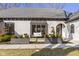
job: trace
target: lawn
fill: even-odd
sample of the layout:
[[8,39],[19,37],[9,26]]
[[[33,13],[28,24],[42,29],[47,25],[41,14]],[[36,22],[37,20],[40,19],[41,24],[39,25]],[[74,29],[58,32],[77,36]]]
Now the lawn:
[[[73,56],[79,56],[79,49],[77,48],[70,48],[64,49],[60,48],[56,48],[54,49],[0,49],[0,55],[3,56],[70,56],[68,55]],[[38,50],[39,50],[39,51],[38,52]]]

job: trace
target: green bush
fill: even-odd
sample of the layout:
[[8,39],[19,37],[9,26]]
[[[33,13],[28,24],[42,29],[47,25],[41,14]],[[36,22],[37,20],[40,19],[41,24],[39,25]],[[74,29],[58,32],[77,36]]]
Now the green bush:
[[1,35],[0,38],[0,43],[2,41],[3,37]]
[[23,38],[23,35],[19,35],[19,38]]
[[11,35],[6,35],[3,37],[3,41],[10,41],[11,37]]
[[56,34],[57,35],[53,34],[50,34],[46,37],[51,38],[61,38],[62,40],[62,35]]
[[11,37],[11,35],[3,35],[5,36],[0,36],[0,41],[3,42],[10,41]]
[[51,39],[52,38],[55,38],[55,34],[50,34]]
[[29,35],[25,34],[24,33],[24,37],[23,35],[19,35],[19,38],[29,38]]
[[59,38],[59,34],[57,34],[56,33],[55,38]]
[[29,35],[25,34],[24,33],[25,38],[29,38]]
[[11,35],[11,38],[17,38],[17,36],[15,35]]
[[62,40],[62,35],[60,35],[56,34],[55,37],[57,38],[61,38]]
[[62,35],[60,35],[57,37],[62,39]]

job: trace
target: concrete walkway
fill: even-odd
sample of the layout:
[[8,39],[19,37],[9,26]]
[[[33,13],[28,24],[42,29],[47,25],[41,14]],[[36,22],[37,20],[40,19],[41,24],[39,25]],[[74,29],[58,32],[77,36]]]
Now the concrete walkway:
[[4,45],[0,45],[0,49],[28,49],[41,48],[39,49],[46,48],[63,48],[64,49],[72,47],[77,48],[79,48],[79,44],[7,44],[9,45],[5,44]]

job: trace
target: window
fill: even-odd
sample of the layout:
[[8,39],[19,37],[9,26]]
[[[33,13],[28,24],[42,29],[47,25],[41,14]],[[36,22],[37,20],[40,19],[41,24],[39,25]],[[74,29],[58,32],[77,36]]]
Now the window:
[[[37,18],[35,19],[34,17],[35,21],[31,21],[30,25],[31,23],[31,31],[30,29],[31,32],[30,33],[32,38],[34,35],[34,33],[41,33],[42,37],[44,37],[45,32],[47,35],[48,31],[48,28],[47,21],[43,21],[42,19],[41,21],[39,20],[43,18]],[[35,20],[39,19],[38,20],[38,21]]]
[[45,29],[46,25],[40,24],[34,24],[36,25],[32,25],[32,34],[33,36],[34,32],[41,32],[43,37],[45,33]]
[[14,23],[5,23],[5,30],[6,34],[14,34]]
[[74,33],[74,24],[71,24],[71,33]]

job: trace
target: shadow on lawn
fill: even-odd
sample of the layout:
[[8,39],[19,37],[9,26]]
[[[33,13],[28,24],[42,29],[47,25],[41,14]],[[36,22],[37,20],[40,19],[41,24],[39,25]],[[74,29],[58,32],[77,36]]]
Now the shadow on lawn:
[[[79,50],[78,48],[65,48],[63,49],[63,48],[53,48],[53,49],[49,49],[49,48],[46,49],[44,48],[44,49],[40,49],[41,50],[32,54],[32,56],[65,56],[68,55],[69,53],[76,50]],[[50,48],[53,47],[53,46],[50,45],[46,47],[50,47]],[[63,46],[68,47],[63,44]],[[60,45],[56,47],[62,46]],[[55,46],[55,45],[54,45]]]

